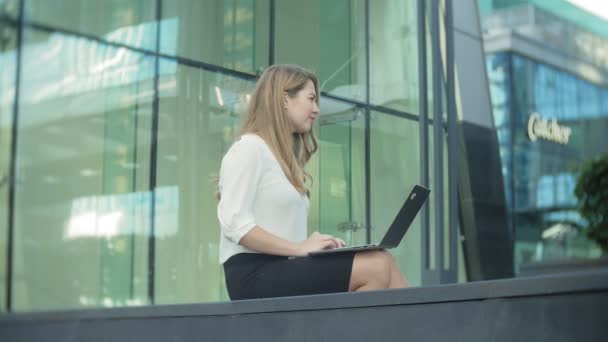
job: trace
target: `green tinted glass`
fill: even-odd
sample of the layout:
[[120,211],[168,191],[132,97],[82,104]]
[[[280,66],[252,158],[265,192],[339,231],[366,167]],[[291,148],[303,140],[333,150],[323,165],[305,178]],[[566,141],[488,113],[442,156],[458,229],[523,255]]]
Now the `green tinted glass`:
[[25,17],[33,22],[73,32],[89,35],[109,41],[154,51],[156,44],[157,31],[156,20],[156,0],[112,0],[108,1],[86,0],[57,0],[53,1],[41,0],[28,0],[25,9]]
[[13,306],[15,310],[34,310],[97,306],[115,306],[147,303],[146,261],[148,236],[150,199],[147,190],[149,181],[150,127],[153,89],[154,59],[131,52],[56,33],[51,34],[25,29],[21,71],[16,183],[14,209],[14,239]]
[[364,23],[365,15],[365,0],[344,0],[326,1],[316,0],[310,1],[284,0],[276,2],[275,59],[276,63],[300,64],[314,71],[318,74],[322,91],[346,98],[365,101],[365,88],[366,84],[365,71],[366,62],[365,47],[365,27]]
[[349,245],[365,243],[366,234],[365,229],[365,197],[364,118],[361,110],[353,108],[350,104],[326,99],[322,99],[321,106],[322,114],[319,119],[319,125],[318,177],[315,177],[315,182],[318,186],[313,193],[309,223],[309,228],[312,232],[316,230],[342,238]]
[[369,20],[370,24],[370,103],[412,113],[418,113],[419,105],[418,73],[417,9],[415,0],[382,0],[370,2]]
[[179,64],[169,61],[162,61],[159,69],[172,71],[160,77],[159,121],[155,221],[155,303],[179,303],[227,300],[222,267],[219,263],[219,247],[220,227],[217,217],[216,182],[222,157],[230,146],[253,89],[253,82]]
[[[420,158],[419,131],[418,122],[374,111],[371,118],[370,166],[371,188],[371,230],[372,242],[380,242],[414,185],[419,184],[420,176]],[[418,215],[399,246],[391,251],[397,259],[400,266],[411,286],[417,286],[421,284],[421,264],[420,260],[421,250],[421,232],[420,215]]]
[[18,10],[19,2],[18,0],[0,0],[0,16],[6,15],[7,16],[12,18],[16,18],[18,14]]
[[194,0],[163,1],[161,29],[161,53],[183,57],[253,74],[267,66],[269,59],[269,39],[270,35],[269,20],[270,11],[269,0],[256,1],[248,0],[235,0],[231,1],[215,0],[204,1]]
[[[436,212],[435,210],[436,206],[435,199],[439,192],[435,188],[435,171],[436,165],[434,153],[435,145],[434,126],[428,125],[429,173],[429,185],[432,190],[427,201],[429,208],[429,228],[430,226],[429,243],[430,269],[436,270],[438,263],[435,257],[436,246]],[[448,269],[450,261],[449,256],[449,201],[448,194],[449,186],[448,179],[449,171],[448,164],[447,135],[444,129],[442,132],[442,164],[443,200],[443,215],[442,213],[443,223],[442,231],[443,239],[442,243],[443,253],[443,263],[444,269]]]

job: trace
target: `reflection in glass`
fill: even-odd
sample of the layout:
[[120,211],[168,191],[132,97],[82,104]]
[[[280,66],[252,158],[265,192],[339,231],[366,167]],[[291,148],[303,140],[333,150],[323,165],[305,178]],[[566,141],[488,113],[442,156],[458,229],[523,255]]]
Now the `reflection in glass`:
[[418,113],[419,107],[418,96],[419,92],[418,83],[417,24],[416,13],[417,15],[416,1],[410,0],[381,0],[379,1],[370,1],[370,103],[412,113]]
[[157,164],[157,185],[160,189],[171,188],[171,192],[156,192],[155,241],[155,303],[180,303],[227,300],[224,284],[223,270],[219,262],[219,225],[217,221],[214,177],[218,175],[221,159],[231,144],[253,89],[253,82],[183,65],[179,65],[172,61],[161,60],[161,69],[173,69],[176,73],[160,76],[160,89]]
[[275,58],[275,63],[286,63],[299,64],[317,72],[320,82],[321,91],[346,98],[365,102],[365,87],[366,83],[365,72],[366,65],[365,46],[365,0],[340,0],[328,1],[316,0],[310,1],[288,0],[276,1]]
[[[380,241],[412,188],[415,184],[419,184],[420,176],[420,166],[419,127],[417,122],[378,112],[372,112],[371,123],[372,121],[370,148],[371,159],[370,163],[371,181],[371,233],[372,241]],[[422,276],[420,259],[421,251],[421,230],[420,215],[418,215],[398,248],[392,250],[411,286],[418,286],[422,284]]]
[[509,55],[505,53],[487,54],[486,59],[487,72],[492,102],[494,123],[499,143],[499,153],[501,160],[501,169],[503,177],[507,207],[510,209],[512,205],[512,199],[510,169],[512,155],[511,154],[511,113],[512,95],[509,90],[510,84]]
[[309,218],[309,233],[316,231],[340,237],[349,245],[364,244],[366,239],[365,197],[364,120],[363,111],[343,102],[322,98],[320,106],[322,113],[318,121],[317,134],[319,145],[319,150],[309,165],[309,169],[314,180],[311,195],[311,204]]
[[154,58],[57,33],[50,34],[25,29],[22,59],[17,150],[17,178],[14,208],[14,243],[13,306],[15,310],[33,310],[93,306],[133,305],[147,303],[146,265],[148,221],[150,201],[146,191],[149,183],[150,125],[153,91]]
[[157,32],[155,19],[156,7],[156,0],[122,0],[118,1],[68,0],[57,0],[53,1],[41,0],[27,0],[25,4],[25,17],[33,22],[70,31],[94,36],[109,41],[150,50],[155,50]]
[[0,0],[0,16],[4,16],[5,15],[11,18],[16,18],[18,14],[19,9],[18,8],[19,4],[19,0]]
[[[516,235],[515,252],[515,263],[517,270],[523,263],[579,257],[599,257],[600,250],[575,229],[575,225],[584,223],[576,210],[576,200],[573,193],[576,182],[576,170],[584,161],[608,152],[605,133],[608,129],[608,111],[602,109],[604,100],[601,94],[606,93],[606,89],[560,70],[515,54],[503,53],[488,56],[488,73],[491,84],[494,118],[497,127],[507,195],[512,202],[511,217]],[[527,132],[528,121],[533,112],[548,120],[555,118],[560,125],[569,127],[572,131],[569,141],[564,145],[548,140],[539,139],[531,142]],[[500,70],[508,70],[510,62],[513,72],[501,78]]]
[[221,66],[240,71],[254,74],[268,65],[269,37],[269,0],[254,1],[246,0],[225,1],[221,0],[182,0],[178,1],[164,1],[162,10],[163,20],[161,24],[161,53],[174,56],[178,56]]

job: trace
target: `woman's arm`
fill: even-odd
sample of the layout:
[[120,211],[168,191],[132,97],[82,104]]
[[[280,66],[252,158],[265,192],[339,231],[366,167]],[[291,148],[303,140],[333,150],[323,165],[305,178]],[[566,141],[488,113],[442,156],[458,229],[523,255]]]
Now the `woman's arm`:
[[345,246],[344,241],[331,235],[321,234],[317,232],[312,233],[308,239],[299,243],[295,243],[281,238],[271,233],[256,225],[243,236],[238,243],[247,248],[258,252],[275,255],[290,256],[306,256],[310,252],[325,249],[331,249]]

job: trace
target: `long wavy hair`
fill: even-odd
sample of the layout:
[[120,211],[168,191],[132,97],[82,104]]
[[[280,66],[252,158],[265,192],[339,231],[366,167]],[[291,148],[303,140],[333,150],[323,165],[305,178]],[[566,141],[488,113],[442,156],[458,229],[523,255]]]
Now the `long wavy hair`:
[[310,193],[306,183],[312,183],[313,179],[305,170],[305,166],[318,148],[318,143],[312,131],[304,133],[294,133],[292,124],[288,116],[284,103],[284,94],[292,98],[296,96],[298,92],[304,88],[309,79],[314,83],[317,105],[319,105],[320,96],[318,79],[315,74],[297,65],[273,65],[265,70],[258,81],[250,100],[247,112],[241,127],[236,136],[236,141],[243,135],[249,133],[256,134],[262,138],[270,148],[280,165],[287,178],[297,191],[310,197]]

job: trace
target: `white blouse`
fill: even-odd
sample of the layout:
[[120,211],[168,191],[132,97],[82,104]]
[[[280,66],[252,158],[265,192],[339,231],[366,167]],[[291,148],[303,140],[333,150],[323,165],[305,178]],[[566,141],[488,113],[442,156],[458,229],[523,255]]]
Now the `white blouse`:
[[220,170],[219,189],[221,196],[217,212],[221,229],[219,259],[221,265],[234,254],[256,252],[238,244],[241,238],[256,225],[273,234],[292,242],[299,242],[305,240],[307,236],[307,220],[309,201],[307,196],[298,192],[288,180],[271,150],[262,138],[254,134],[245,134],[231,146],[222,161]]

